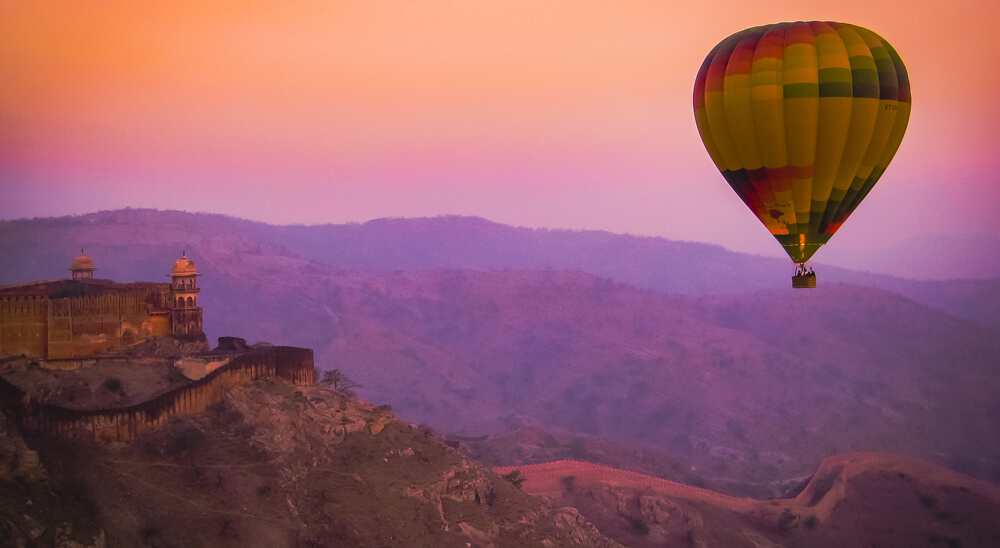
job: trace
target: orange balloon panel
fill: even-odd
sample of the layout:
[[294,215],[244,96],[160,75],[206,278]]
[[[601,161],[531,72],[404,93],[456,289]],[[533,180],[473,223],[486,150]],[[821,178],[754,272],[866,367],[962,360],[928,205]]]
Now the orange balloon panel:
[[911,99],[907,72],[897,52],[881,36],[861,27],[842,23],[814,21],[776,24],[746,29],[725,39],[710,52],[700,69],[694,87],[694,109],[698,129],[709,154],[732,188],[784,247],[795,263],[803,263],[828,241],[878,181],[900,145],[909,118]]

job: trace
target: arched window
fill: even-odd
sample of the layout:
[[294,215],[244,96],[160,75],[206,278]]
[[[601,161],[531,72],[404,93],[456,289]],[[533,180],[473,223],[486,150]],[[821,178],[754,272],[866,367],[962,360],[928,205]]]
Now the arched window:
[[187,307],[193,307],[193,298],[189,296],[188,298],[187,296]]
[[178,297],[177,303],[177,307],[183,307],[184,305],[184,301],[183,297]]

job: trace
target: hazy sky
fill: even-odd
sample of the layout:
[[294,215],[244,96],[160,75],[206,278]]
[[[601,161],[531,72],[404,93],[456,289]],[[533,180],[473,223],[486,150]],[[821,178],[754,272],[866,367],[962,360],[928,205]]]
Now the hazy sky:
[[215,212],[275,223],[336,223],[390,216],[476,215],[518,226],[601,229],[717,243],[732,249],[781,255],[779,246],[726,185],[699,140],[691,108],[692,83],[705,54],[722,38],[748,26],[797,19],[846,21],[870,28],[891,42],[908,66],[913,92],[913,110],[907,136],[883,179],[829,246],[890,244],[923,233],[1000,237],[997,141],[1000,40],[995,29],[1000,3],[993,0],[923,1],[652,1],[648,2],[530,1],[198,2],[0,2],[0,218],[64,215],[130,206]]

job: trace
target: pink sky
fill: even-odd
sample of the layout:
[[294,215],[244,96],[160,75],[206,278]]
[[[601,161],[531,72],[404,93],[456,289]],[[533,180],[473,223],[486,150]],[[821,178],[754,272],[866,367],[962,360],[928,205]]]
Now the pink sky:
[[216,2],[13,2],[0,3],[0,219],[61,215],[132,206],[215,212],[274,223],[336,223],[390,216],[476,215],[519,226],[600,229],[716,243],[735,250],[782,255],[778,245],[726,185],[700,143],[691,108],[692,84],[701,61],[719,40],[744,27],[786,20],[838,20],[866,26],[892,42],[910,70],[914,110],[902,147],[880,183],[828,247],[889,244],[923,233],[1000,237],[997,142],[1000,41],[995,30],[1000,4],[991,0],[890,2],[856,1],[681,2],[471,1],[463,2]]

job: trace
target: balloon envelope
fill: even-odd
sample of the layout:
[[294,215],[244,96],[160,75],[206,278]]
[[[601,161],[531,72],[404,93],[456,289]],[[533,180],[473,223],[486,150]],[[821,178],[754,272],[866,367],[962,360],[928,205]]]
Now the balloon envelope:
[[911,101],[907,72],[897,52],[881,36],[859,26],[833,22],[795,22],[761,26],[743,30],[723,40],[709,54],[700,68],[694,87],[694,109],[698,129],[710,156],[732,188],[781,244],[795,263],[803,263],[830,239],[878,181],[900,145],[909,118]]

